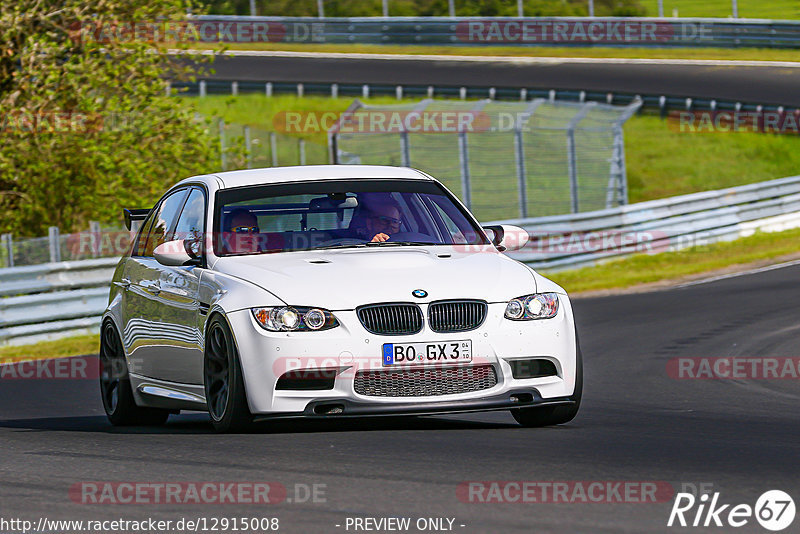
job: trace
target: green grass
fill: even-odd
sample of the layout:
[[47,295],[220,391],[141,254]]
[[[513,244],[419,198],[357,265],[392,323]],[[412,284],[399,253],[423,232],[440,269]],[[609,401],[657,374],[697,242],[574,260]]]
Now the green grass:
[[65,357],[82,355],[97,354],[100,347],[99,334],[76,336],[26,345],[0,347],[0,363],[7,363],[19,361]]
[[800,174],[800,140],[797,136],[750,133],[681,133],[668,127],[668,123],[655,116],[638,116],[633,118],[624,126],[630,203],[707,190],[711,190]]
[[[672,17],[675,9],[679,17],[709,17],[724,18],[732,15],[732,0],[663,0],[664,17]],[[738,14],[740,18],[785,19],[800,19],[800,4],[795,0],[771,0],[767,1],[751,0],[738,0]],[[641,4],[647,9],[648,16],[656,16],[658,12],[658,0],[641,0]]]
[[[352,44],[309,44],[287,43],[232,43],[225,46],[230,50],[260,50],[313,52],[434,55],[508,56],[521,57],[557,57],[616,58],[684,59],[783,61],[800,61],[800,51],[783,49],[739,48],[665,48],[584,46],[561,47],[551,46],[507,46],[493,45],[483,46],[406,45]],[[198,43],[194,48],[216,48]]]
[[738,265],[743,265],[800,253],[800,228],[779,232],[759,233],[733,241],[717,243],[684,250],[650,255],[642,254],[592,267],[551,273],[543,273],[552,279],[571,293],[596,290],[626,288],[642,284],[676,279]]

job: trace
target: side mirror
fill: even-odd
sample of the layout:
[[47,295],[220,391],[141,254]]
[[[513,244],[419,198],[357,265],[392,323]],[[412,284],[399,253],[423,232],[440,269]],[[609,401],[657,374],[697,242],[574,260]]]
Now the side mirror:
[[526,245],[529,239],[529,235],[527,231],[519,227],[511,225],[499,225],[495,226],[487,226],[483,228],[487,232],[487,236],[499,251],[512,251],[521,249]]
[[162,243],[154,249],[154,258],[161,264],[167,266],[199,265],[200,261],[200,257],[192,246],[193,241],[177,240]]

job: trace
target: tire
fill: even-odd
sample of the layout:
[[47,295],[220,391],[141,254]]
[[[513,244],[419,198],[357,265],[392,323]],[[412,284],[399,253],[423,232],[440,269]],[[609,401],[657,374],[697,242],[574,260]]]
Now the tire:
[[217,315],[211,320],[207,331],[204,360],[204,376],[205,394],[209,413],[214,430],[221,433],[245,431],[251,427],[253,418],[249,410],[239,357],[229,326],[222,316]]
[[575,403],[564,406],[548,406],[512,409],[511,413],[515,420],[523,427],[538,427],[562,424],[569,422],[576,416],[579,410],[582,396],[583,382],[583,373],[582,354],[578,340],[576,335],[576,374],[575,389],[570,398]]
[[104,408],[109,421],[116,426],[153,426],[162,425],[168,420],[169,410],[141,407],[137,406],[133,395],[126,361],[122,345],[116,328],[110,320],[103,324],[100,351],[100,390]]

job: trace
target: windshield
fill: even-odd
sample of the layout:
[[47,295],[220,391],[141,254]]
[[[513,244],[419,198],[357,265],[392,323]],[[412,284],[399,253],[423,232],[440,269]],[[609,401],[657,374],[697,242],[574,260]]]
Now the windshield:
[[223,190],[217,192],[214,251],[218,256],[269,253],[304,250],[378,246],[488,244],[484,233],[440,185],[430,181],[359,180],[306,182],[294,184],[265,185]]

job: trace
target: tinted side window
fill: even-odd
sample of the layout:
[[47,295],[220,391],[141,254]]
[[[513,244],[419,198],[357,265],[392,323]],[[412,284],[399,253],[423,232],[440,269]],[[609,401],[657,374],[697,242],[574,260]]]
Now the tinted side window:
[[194,188],[191,191],[179,218],[174,233],[170,236],[170,240],[175,239],[180,239],[193,241],[201,239],[204,231],[204,224],[206,208],[205,205],[205,196],[202,190]]
[[151,212],[142,224],[140,228],[136,239],[136,243],[132,253],[133,256],[141,256],[145,249],[147,240],[154,217],[154,213],[151,209]]
[[140,248],[140,254],[147,257],[152,256],[155,248],[166,241],[175,219],[182,206],[188,190],[184,189],[172,194],[165,198],[158,207],[155,215],[153,219],[152,227],[148,229],[147,243],[143,254]]

